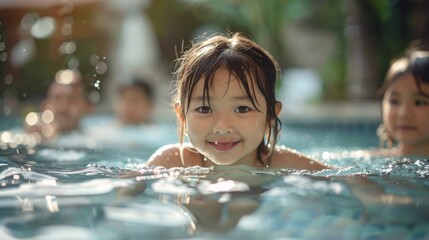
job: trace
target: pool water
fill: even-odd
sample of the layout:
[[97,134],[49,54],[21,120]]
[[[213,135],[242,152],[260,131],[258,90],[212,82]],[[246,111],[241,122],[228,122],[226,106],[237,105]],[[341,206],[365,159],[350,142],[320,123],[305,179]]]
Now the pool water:
[[[309,126],[285,125],[281,143],[315,157],[326,163],[339,168],[317,172],[261,169],[241,166],[206,168],[201,167],[168,169],[142,166],[159,142],[131,148],[118,147],[56,146],[41,145],[29,148],[21,145],[0,148],[0,239],[331,239],[429,239],[429,160],[420,158],[411,159],[405,158],[392,159],[374,158],[356,150],[378,146],[374,133],[377,124],[364,124],[337,125],[315,124]],[[164,137],[176,142],[175,131]]]

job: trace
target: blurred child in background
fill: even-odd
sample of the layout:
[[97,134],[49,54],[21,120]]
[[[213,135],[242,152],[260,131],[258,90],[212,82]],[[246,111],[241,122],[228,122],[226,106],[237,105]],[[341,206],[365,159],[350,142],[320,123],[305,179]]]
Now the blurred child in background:
[[173,132],[168,126],[159,124],[154,118],[156,102],[155,90],[147,78],[139,76],[135,76],[130,81],[126,81],[117,87],[117,95],[112,104],[113,108],[113,115],[109,115],[101,121],[97,121],[97,125],[87,128],[88,137],[93,140],[96,147],[101,148],[114,148],[139,149],[143,147],[148,148],[156,148],[163,144],[172,142],[175,137],[173,136],[169,138],[167,134]]
[[123,125],[131,125],[148,124],[152,123],[152,116],[154,108],[154,93],[152,88],[150,84],[146,81],[138,78],[134,78],[131,82],[123,84],[118,88],[119,97],[118,101],[114,105],[115,111],[117,116],[117,120]]
[[429,51],[411,50],[405,56],[394,61],[387,73],[382,88],[382,123],[377,132],[384,148],[381,152],[385,155],[398,156],[429,156],[429,126],[428,122],[429,116]]

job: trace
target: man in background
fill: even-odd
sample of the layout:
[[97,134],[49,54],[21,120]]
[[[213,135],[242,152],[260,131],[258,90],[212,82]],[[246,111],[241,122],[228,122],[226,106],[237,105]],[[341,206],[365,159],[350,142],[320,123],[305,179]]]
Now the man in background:
[[92,106],[88,101],[85,94],[85,87],[82,81],[81,74],[76,70],[65,69],[57,72],[54,80],[49,86],[46,97],[41,104],[41,113],[36,113],[32,112],[27,115],[25,121],[25,128],[27,132],[35,134],[39,136],[41,141],[54,140],[60,135],[75,131],[79,131],[81,119],[86,115],[92,111]]

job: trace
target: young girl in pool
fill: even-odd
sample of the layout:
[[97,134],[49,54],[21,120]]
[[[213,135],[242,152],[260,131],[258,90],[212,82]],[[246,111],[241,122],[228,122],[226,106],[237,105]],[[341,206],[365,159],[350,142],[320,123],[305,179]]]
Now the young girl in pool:
[[391,66],[386,75],[384,83],[382,87],[383,98],[382,103],[382,115],[383,123],[378,130],[378,134],[382,142],[383,146],[387,147],[387,155],[400,156],[429,156],[429,55],[428,51],[413,50],[405,56],[395,61]]
[[[281,127],[281,123],[278,117],[282,106],[275,98],[275,89],[276,81],[279,77],[279,68],[277,63],[271,55],[256,43],[240,34],[237,33],[231,36],[214,36],[195,44],[178,59],[177,78],[175,89],[174,107],[178,118],[179,134],[179,143],[162,147],[149,158],[148,165],[154,165],[168,167],[212,166],[221,165],[244,165],[256,167],[266,167],[318,170],[328,167],[293,150],[285,147],[276,145]],[[184,143],[185,136],[189,138],[189,143]]]

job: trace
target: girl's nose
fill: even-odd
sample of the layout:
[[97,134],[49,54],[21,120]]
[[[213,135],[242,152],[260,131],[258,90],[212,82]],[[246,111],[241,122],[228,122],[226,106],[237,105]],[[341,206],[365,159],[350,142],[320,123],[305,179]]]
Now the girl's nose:
[[233,127],[231,118],[230,118],[224,114],[218,114],[215,116],[214,114],[213,118],[214,122],[213,127],[213,131],[214,133],[223,134],[232,133],[234,128]]
[[412,117],[412,106],[409,104],[404,104],[400,106],[399,113],[400,117],[404,119],[408,119]]
[[222,134],[232,133],[232,128],[227,128],[229,129],[218,129],[214,131],[216,133],[221,134],[224,135]]

